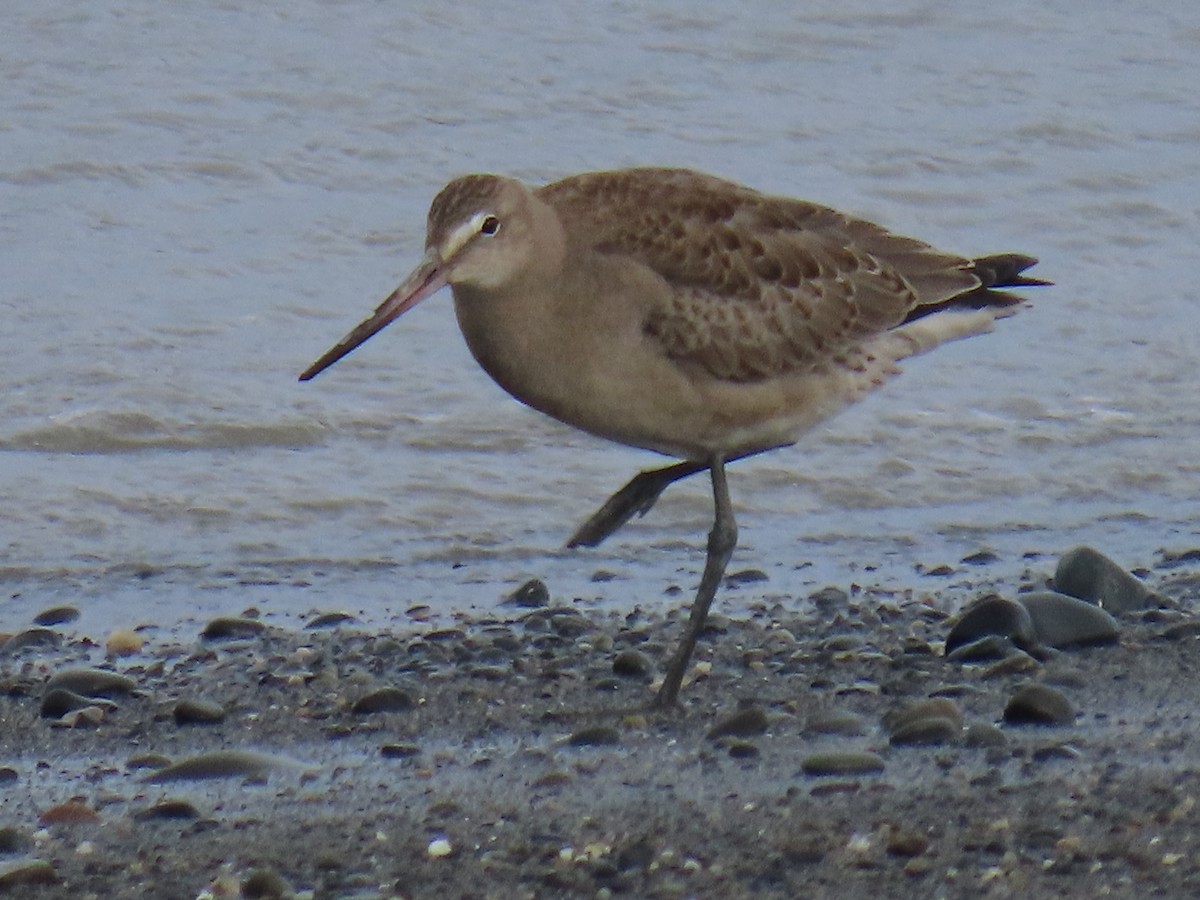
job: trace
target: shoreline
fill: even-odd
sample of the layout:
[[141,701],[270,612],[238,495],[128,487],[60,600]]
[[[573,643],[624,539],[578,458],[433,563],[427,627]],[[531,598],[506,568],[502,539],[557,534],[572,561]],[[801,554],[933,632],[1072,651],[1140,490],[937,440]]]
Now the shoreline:
[[[1000,896],[1020,889],[1038,896],[1184,896],[1200,889],[1196,684],[1197,580],[1182,569],[1155,573],[1163,602],[1121,615],[1117,642],[961,662],[943,655],[954,602],[827,589],[798,604],[752,603],[738,616],[714,614],[675,715],[597,714],[646,702],[687,610],[600,612],[536,597],[442,628],[367,630],[332,615],[323,628],[292,632],[232,619],[196,638],[157,642],[105,666],[129,679],[87,695],[100,682],[70,681],[91,703],[43,718],[52,677],[91,668],[100,648],[86,640],[1,650],[5,814],[0,839],[0,894],[33,898],[253,896],[337,897],[757,897]],[[1071,714],[1059,725],[1018,724],[1005,713],[1018,691],[1034,683],[1066,699]],[[896,718],[933,701],[905,735]],[[198,767],[182,776],[162,767],[184,760]]]

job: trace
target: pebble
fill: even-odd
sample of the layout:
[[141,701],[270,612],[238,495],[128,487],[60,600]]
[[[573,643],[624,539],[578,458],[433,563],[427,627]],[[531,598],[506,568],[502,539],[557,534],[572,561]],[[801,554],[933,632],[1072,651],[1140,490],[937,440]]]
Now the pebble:
[[1091,547],[1081,546],[1069,551],[1060,558],[1054,577],[1054,586],[1057,591],[1095,604],[1116,615],[1157,605],[1156,595],[1142,582],[1115,562]]
[[33,619],[33,623],[38,626],[50,626],[68,623],[74,621],[80,617],[80,612],[75,606],[65,605],[49,608],[39,613]]
[[191,820],[200,818],[200,812],[192,803],[181,799],[166,799],[133,814],[134,821],[171,820]]
[[421,751],[420,747],[416,744],[404,743],[388,743],[380,747],[381,755],[387,759],[408,759],[420,755]]
[[567,740],[568,745],[579,747],[590,746],[615,745],[620,743],[620,732],[613,726],[589,726],[576,731],[569,736]]
[[57,719],[73,711],[96,705],[96,700],[63,688],[55,688],[48,691],[43,697],[40,709],[41,718]]
[[550,601],[549,591],[544,582],[535,578],[527,581],[510,594],[502,601],[502,605],[508,605],[531,609],[542,608],[548,606]]
[[0,854],[12,854],[24,850],[31,842],[28,836],[20,828],[10,825],[0,826]]
[[241,897],[245,900],[284,900],[295,896],[295,892],[287,882],[274,869],[266,868],[259,868],[248,874],[242,881],[240,887]]
[[975,603],[965,610],[946,638],[946,654],[989,635],[997,635],[1008,639],[1015,645],[1024,649],[1037,643],[1032,617],[1023,605],[993,594]]
[[867,728],[867,720],[863,717],[849,711],[831,711],[815,714],[809,717],[805,724],[804,733],[812,735],[825,734],[849,736],[863,735]]
[[427,855],[432,858],[444,858],[450,856],[453,852],[453,847],[449,840],[442,838],[438,838],[431,841],[427,848]]
[[42,627],[34,627],[17,633],[9,637],[0,648],[0,653],[7,655],[16,653],[28,647],[58,647],[61,643],[62,639],[58,632]]
[[98,824],[102,819],[95,810],[78,800],[71,800],[65,803],[47,809],[39,818],[39,826],[45,826],[63,824]]
[[947,652],[945,657],[948,661],[957,662],[976,662],[1007,659],[1018,652],[1012,642],[1007,638],[1000,635],[990,634],[975,640],[958,646],[953,650]]
[[218,617],[209,621],[201,632],[201,638],[208,641],[243,639],[255,637],[265,631],[266,627],[260,620],[243,617]]
[[912,724],[931,719],[940,719],[948,721],[956,728],[961,728],[963,719],[961,711],[956,703],[948,697],[935,697],[916,701],[906,704],[885,714],[882,721],[885,728],[890,734],[894,734]]
[[310,630],[333,628],[346,623],[357,621],[355,616],[346,612],[336,611],[334,612],[328,612],[316,615],[305,624],[304,628]]
[[304,764],[288,758],[251,751],[223,750],[198,755],[186,758],[149,774],[142,779],[147,783],[158,783],[180,780],[199,780],[229,777],[264,778],[272,772],[288,768],[305,768]]
[[57,884],[61,880],[52,864],[44,860],[28,859],[19,859],[0,865],[0,889],[6,892],[13,888],[28,886]]
[[872,751],[855,751],[851,750],[814,753],[808,756],[803,761],[801,767],[804,773],[811,776],[854,775],[875,773],[884,770],[885,763],[882,757]]
[[105,647],[106,655],[110,658],[122,657],[134,655],[141,651],[144,643],[140,634],[130,629],[117,629],[110,634],[106,641]]
[[176,725],[203,724],[216,724],[224,721],[226,714],[224,709],[220,704],[210,701],[184,698],[178,701],[173,710],[173,717]]
[[1109,612],[1097,605],[1068,595],[1051,591],[1041,591],[1022,595],[1018,600],[1029,612],[1037,638],[1042,644],[1059,649],[1117,642],[1119,635],[1119,627],[1117,621]]
[[401,688],[389,686],[369,692],[358,699],[350,709],[354,714],[365,715],[386,712],[396,712],[410,710],[416,706],[416,702],[409,692]]
[[891,734],[889,743],[894,746],[920,746],[945,744],[959,739],[962,734],[961,724],[947,718],[937,717],[929,717],[906,723],[895,729]]
[[769,722],[767,715],[760,707],[752,706],[739,710],[718,723],[707,733],[706,737],[711,740],[729,736],[736,737],[750,737],[764,734],[768,730]]
[[133,678],[106,669],[84,668],[65,669],[56,673],[46,683],[47,692],[59,688],[89,697],[108,697],[131,694],[138,684]]
[[625,678],[648,679],[653,676],[653,665],[649,657],[641,651],[636,649],[627,649],[617,654],[613,659],[612,670],[614,674]]
[[1007,703],[1004,712],[1004,721],[1010,724],[1066,725],[1073,723],[1076,713],[1071,703],[1063,693],[1052,687],[1042,684],[1027,684],[1018,689]]

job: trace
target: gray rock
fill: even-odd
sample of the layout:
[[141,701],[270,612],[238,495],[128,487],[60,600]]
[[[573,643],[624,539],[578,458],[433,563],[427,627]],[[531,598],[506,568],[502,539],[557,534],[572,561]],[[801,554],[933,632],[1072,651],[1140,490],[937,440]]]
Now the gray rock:
[[946,638],[946,653],[950,654],[960,647],[974,642],[987,635],[997,635],[1008,639],[1015,645],[1023,649],[1036,645],[1036,638],[1032,619],[1024,606],[996,595],[992,595],[982,599],[965,610]]
[[1029,612],[1038,641],[1051,647],[1062,649],[1070,647],[1083,646],[1116,642],[1119,636],[1119,625],[1111,614],[1101,607],[1075,597],[1051,591],[1041,591],[1020,596],[1019,601]]
[[411,694],[403,689],[396,687],[384,687],[373,691],[359,698],[353,705],[351,711],[356,714],[364,715],[385,712],[394,712],[410,710],[415,707],[416,703]]
[[530,579],[519,587],[502,601],[502,605],[510,605],[525,608],[541,608],[549,605],[550,597],[548,589],[544,582],[538,579]]
[[1010,640],[1000,635],[990,634],[966,644],[957,647],[952,651],[946,653],[946,660],[956,662],[976,662],[1007,659],[1018,652]]
[[284,757],[266,754],[253,751],[222,750],[186,758],[145,776],[142,780],[148,783],[161,783],[179,780],[201,780],[230,777],[262,779],[274,772],[282,770],[299,770],[308,768],[304,763]]
[[1061,557],[1054,576],[1054,586],[1057,591],[1095,604],[1116,615],[1156,605],[1156,595],[1141,581],[1113,561],[1091,547],[1081,546],[1069,551]]
[[648,656],[640,650],[634,649],[627,649],[615,655],[612,665],[613,674],[626,678],[648,679],[652,676],[653,666]]
[[34,625],[45,627],[72,622],[80,617],[80,611],[74,606],[65,605],[46,609],[34,617],[33,621]]
[[1011,724],[1066,725],[1073,723],[1076,713],[1072,705],[1065,695],[1053,688],[1043,684],[1027,684],[1017,690],[1009,701],[1004,711],[1004,721]]
[[883,771],[885,764],[883,758],[877,754],[869,751],[833,751],[812,754],[802,761],[802,770],[805,774],[813,776],[849,775],[868,774]]
[[135,690],[137,683],[133,678],[105,669],[83,668],[60,670],[49,679],[46,686],[48,691],[59,688],[89,697],[110,697],[129,694]]
[[201,724],[217,724],[224,721],[226,713],[222,706],[214,702],[194,699],[182,699],[176,703],[173,712],[173,716],[177,725]]
[[908,722],[892,731],[889,743],[894,746],[919,746],[943,744],[958,740],[962,732],[961,724],[948,718],[934,716]]
[[726,736],[747,737],[762,735],[768,730],[769,722],[767,715],[760,707],[753,706],[740,710],[719,722],[705,736],[711,741]]

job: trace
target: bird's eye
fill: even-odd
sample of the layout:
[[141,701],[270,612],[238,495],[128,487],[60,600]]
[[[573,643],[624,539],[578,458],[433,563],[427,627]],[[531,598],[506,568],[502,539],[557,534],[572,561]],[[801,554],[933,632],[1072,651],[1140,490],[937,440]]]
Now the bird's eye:
[[495,235],[500,230],[500,220],[494,215],[486,215],[483,219],[479,227],[479,233],[490,236]]

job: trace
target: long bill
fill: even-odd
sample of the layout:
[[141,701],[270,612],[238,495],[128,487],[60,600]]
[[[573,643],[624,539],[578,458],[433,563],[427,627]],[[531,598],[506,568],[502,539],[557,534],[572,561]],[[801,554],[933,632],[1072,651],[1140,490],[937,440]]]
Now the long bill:
[[400,316],[447,284],[449,272],[435,250],[430,250],[422,262],[398,288],[381,303],[370,317],[363,321],[301,374],[298,380],[308,381],[352,351]]

